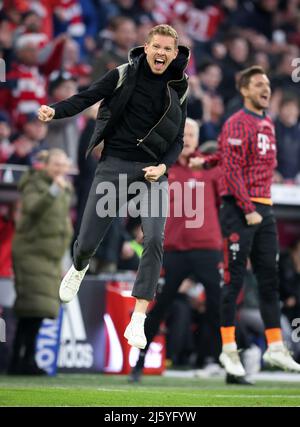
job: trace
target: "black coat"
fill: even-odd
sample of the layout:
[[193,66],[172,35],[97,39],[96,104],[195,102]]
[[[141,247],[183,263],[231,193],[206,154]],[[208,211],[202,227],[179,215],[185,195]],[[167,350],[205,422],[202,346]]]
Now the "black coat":
[[[87,154],[107,136],[112,133],[122,114],[130,98],[135,87],[138,70],[145,56],[143,47],[135,47],[129,53],[129,62],[120,66],[106,74],[91,85],[88,89],[77,94],[64,101],[51,105],[55,110],[54,118],[58,119],[74,115],[101,100],[101,104],[98,111],[95,129],[91,138]],[[172,80],[168,81],[165,104],[167,106],[161,118],[145,136],[136,143],[156,160],[160,160],[174,142],[180,140],[181,148],[186,114],[186,98],[188,86],[187,77],[184,71],[188,63],[190,52],[188,48],[180,45],[178,57],[169,65],[172,72]]]

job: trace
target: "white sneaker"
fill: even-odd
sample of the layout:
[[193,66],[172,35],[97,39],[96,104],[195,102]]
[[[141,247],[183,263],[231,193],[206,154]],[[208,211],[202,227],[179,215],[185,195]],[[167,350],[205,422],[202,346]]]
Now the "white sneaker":
[[273,344],[271,348],[269,347],[263,356],[263,360],[270,365],[278,367],[282,369],[296,372],[300,372],[300,364],[296,363],[291,356],[287,348],[282,344],[275,345]]
[[146,317],[147,316],[142,313],[133,313],[132,316],[131,320],[126,329],[124,333],[124,337],[128,340],[128,344],[134,347],[136,347],[140,349],[144,349],[146,347],[147,341],[144,332],[144,322]]
[[81,283],[85,275],[85,274],[89,267],[89,265],[86,266],[83,270],[79,271],[75,269],[74,265],[73,264],[66,274],[61,283],[59,291],[59,296],[61,301],[65,303],[67,303],[71,301],[76,295],[79,289]]
[[224,349],[218,358],[225,369],[227,373],[236,376],[244,376],[247,374],[246,373],[241,363],[239,355],[237,350],[224,351]]

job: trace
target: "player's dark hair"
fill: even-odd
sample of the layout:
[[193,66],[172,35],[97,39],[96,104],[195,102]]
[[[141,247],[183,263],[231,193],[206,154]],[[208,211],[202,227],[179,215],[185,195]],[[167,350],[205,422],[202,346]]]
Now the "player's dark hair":
[[237,83],[237,88],[239,91],[244,87],[248,87],[251,77],[257,74],[262,74],[266,75],[265,71],[262,67],[257,65],[254,65],[242,71],[238,74]]

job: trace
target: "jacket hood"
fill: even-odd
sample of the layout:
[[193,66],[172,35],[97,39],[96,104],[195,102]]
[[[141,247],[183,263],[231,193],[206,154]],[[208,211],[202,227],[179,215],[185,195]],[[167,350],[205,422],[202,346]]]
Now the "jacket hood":
[[[173,72],[182,74],[186,68],[188,64],[190,57],[190,50],[187,46],[179,45],[178,48],[179,51],[177,56],[172,62],[169,67]],[[128,54],[128,61],[131,66],[138,63],[144,58],[146,58],[146,55],[144,51],[144,46],[138,46],[131,49]]]

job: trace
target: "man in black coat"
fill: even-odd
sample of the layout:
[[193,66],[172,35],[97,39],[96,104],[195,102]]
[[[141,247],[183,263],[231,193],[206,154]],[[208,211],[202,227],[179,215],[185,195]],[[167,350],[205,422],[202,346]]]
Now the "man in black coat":
[[39,118],[44,121],[72,116],[101,100],[95,128],[87,153],[91,152],[96,145],[104,142],[103,152],[94,177],[83,217],[79,234],[74,246],[74,264],[63,279],[60,289],[60,297],[63,302],[69,302],[76,294],[87,269],[90,257],[95,253],[114,217],[124,215],[124,207],[129,199],[134,199],[135,205],[139,205],[144,237],[144,248],[132,294],[137,300],[132,318],[124,333],[130,345],[143,349],[146,345],[144,330],[145,314],[149,303],[154,297],[160,272],[163,249],[164,230],[168,207],[168,186],[166,174],[167,170],[176,160],[182,149],[183,143],[183,132],[186,114],[187,77],[184,72],[190,56],[188,48],[178,45],[178,36],[175,30],[167,25],[159,25],[151,29],[144,47],[133,48],[129,53],[129,62],[120,66],[104,75],[86,90],[64,101],[48,106],[42,105],[39,110]]

